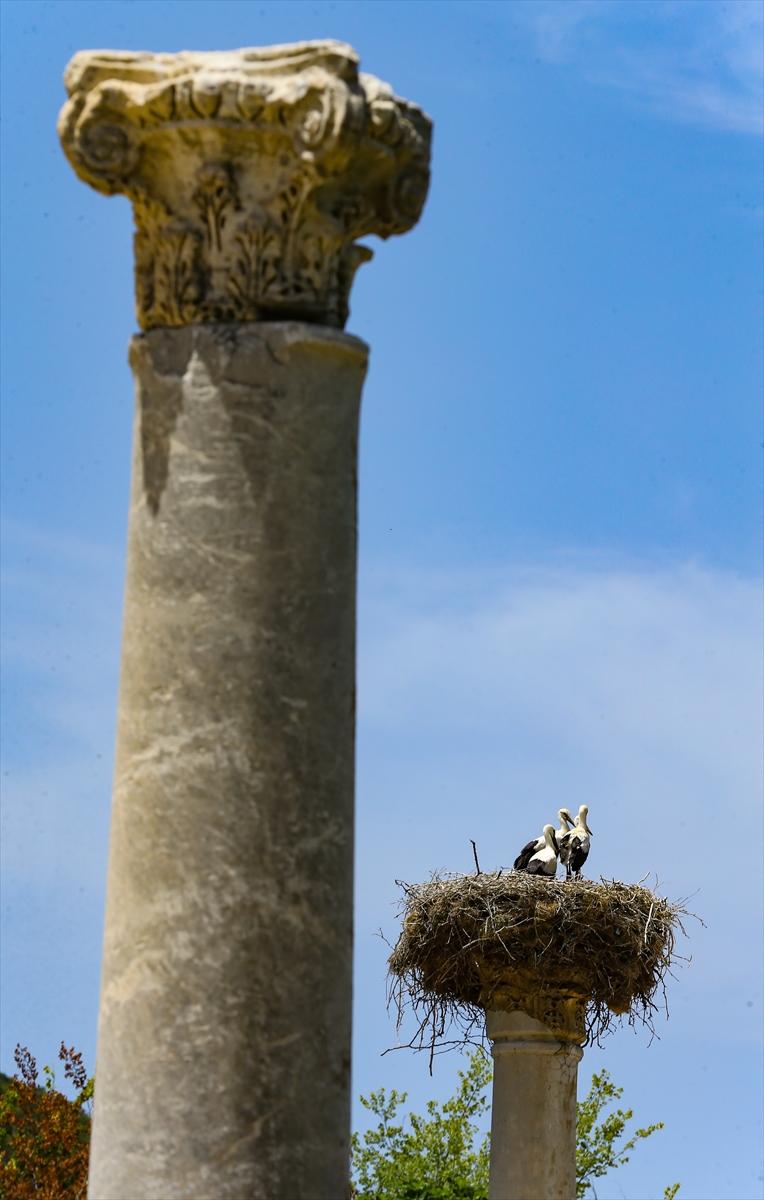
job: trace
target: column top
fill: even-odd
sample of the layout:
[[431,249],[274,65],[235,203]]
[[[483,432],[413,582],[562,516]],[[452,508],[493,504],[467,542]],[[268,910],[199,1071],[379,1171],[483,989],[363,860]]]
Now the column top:
[[69,98],[60,115],[59,132],[65,152],[78,177],[106,195],[123,193],[132,199],[135,214],[136,306],[141,329],[207,322],[295,319],[342,328],[348,315],[348,296],[355,270],[372,252],[355,241],[371,233],[385,238],[411,229],[420,216],[428,190],[432,122],[419,107],[396,96],[387,84],[358,70],[359,58],[348,44],[327,40],[231,51],[162,53],[81,50],[69,63],[64,78]]
[[496,995],[490,1008],[486,1008],[486,1034],[493,1042],[517,1042],[527,1046],[544,1043],[557,1047],[562,1043],[583,1043],[586,1039],[586,1005],[585,1000],[562,996],[517,993],[511,998],[506,992],[502,995]]

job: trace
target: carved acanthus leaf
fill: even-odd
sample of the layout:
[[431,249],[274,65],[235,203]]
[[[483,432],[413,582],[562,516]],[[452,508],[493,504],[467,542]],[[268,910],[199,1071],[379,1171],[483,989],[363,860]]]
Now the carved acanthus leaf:
[[293,318],[342,327],[347,317],[349,288],[356,268],[372,254],[355,240],[372,233],[384,238],[410,229],[419,218],[428,188],[431,121],[418,107],[396,97],[387,85],[359,71],[357,55],[344,43],[325,41],[231,52],[162,54],[81,51],[71,61],[64,76],[70,98],[62,110],[58,129],[66,154],[80,178],[106,194],[125,193],[133,200],[136,225],[136,302],[141,328],[202,322]]
[[527,990],[507,983],[491,990],[485,997],[485,1007],[495,1011],[511,1012],[520,1011],[544,1024],[560,1041],[580,1043],[586,1039],[586,998],[547,990]]

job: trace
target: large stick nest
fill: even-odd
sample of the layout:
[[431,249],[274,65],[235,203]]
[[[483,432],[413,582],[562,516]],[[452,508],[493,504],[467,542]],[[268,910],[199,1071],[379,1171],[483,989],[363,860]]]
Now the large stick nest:
[[[580,879],[558,881],[512,872],[505,874],[436,874],[424,884],[403,884],[403,930],[389,960],[392,1000],[398,1005],[399,1027],[405,1008],[411,1005],[420,1026],[408,1045],[433,1048],[471,1039],[471,1031],[482,1027],[483,1010],[524,1008],[523,997],[533,997],[536,1014],[561,1010],[560,1006],[578,1011],[587,1044],[600,1039],[619,1018],[645,1023],[653,1033],[659,998],[665,1006],[665,982],[675,958],[675,937],[688,911],[640,885]],[[444,1034],[455,1026],[461,1035],[447,1042]]]

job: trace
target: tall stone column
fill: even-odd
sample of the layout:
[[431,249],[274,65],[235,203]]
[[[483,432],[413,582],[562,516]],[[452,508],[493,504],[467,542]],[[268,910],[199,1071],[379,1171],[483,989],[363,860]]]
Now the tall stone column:
[[430,121],[423,113],[359,70],[355,52],[339,42],[319,42],[225,53],[162,55],[102,52],[76,54],[65,73],[69,97],[59,124],[65,151],[79,177],[106,194],[125,193],[134,204],[137,314],[142,331],[130,344],[137,399],[115,777],[89,1194],[92,1200],[163,1199],[345,1200],[348,1177],[352,913],[357,421],[368,347],[343,331],[353,273],[371,253],[356,238],[405,232],[418,220],[428,186]]
[[486,1032],[492,1043],[494,1066],[492,1110],[489,1200],[576,1200],[576,1102],[577,1066],[583,1055],[580,1043],[584,1040],[583,1006],[574,1000],[545,1003],[535,996],[527,996],[524,1009],[486,1012]]

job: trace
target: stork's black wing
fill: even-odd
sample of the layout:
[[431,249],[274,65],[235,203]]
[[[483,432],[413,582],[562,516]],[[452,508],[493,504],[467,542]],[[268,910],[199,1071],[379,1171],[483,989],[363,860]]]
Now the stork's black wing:
[[533,839],[524,846],[514,863],[515,870],[526,870],[526,869],[531,858],[536,851],[539,839]]
[[587,859],[590,848],[590,842],[588,837],[581,839],[577,839],[573,842],[569,860],[571,869],[575,872],[579,873]]
[[552,878],[556,872],[556,863],[553,859],[555,871],[548,870],[549,862],[536,858],[529,862],[527,869],[528,874],[541,876],[547,878]]

